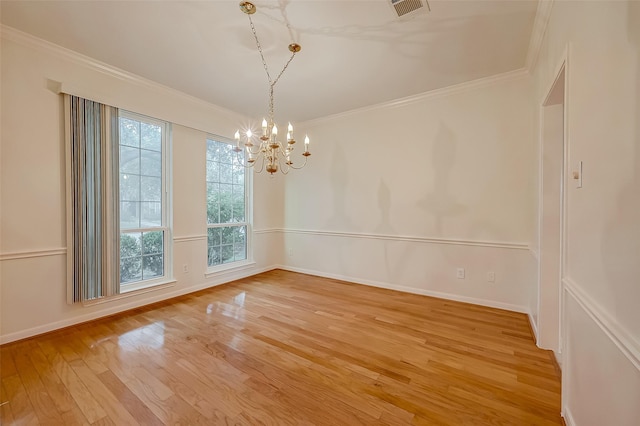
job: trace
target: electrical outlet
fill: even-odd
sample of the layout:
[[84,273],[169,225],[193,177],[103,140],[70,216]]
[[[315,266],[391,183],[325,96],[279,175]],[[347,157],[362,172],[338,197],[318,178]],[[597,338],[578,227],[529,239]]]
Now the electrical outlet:
[[456,269],[456,277],[459,279],[465,279],[465,269],[460,267]]
[[183,273],[189,273],[189,269],[188,264],[184,264],[183,267]]
[[495,281],[495,272],[491,271],[489,272],[487,272],[487,282],[494,283]]

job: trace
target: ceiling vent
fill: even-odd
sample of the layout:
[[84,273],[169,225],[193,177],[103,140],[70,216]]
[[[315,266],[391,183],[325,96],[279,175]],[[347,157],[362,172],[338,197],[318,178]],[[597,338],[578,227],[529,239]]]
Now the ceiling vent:
[[428,12],[430,8],[427,0],[390,0],[390,3],[395,11],[398,17],[405,18],[409,17],[421,12]]

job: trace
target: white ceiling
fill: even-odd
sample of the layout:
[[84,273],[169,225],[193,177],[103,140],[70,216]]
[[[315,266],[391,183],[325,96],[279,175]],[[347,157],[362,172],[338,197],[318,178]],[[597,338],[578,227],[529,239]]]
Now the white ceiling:
[[[287,48],[292,38],[303,46],[276,87],[276,118],[303,121],[449,86],[524,67],[538,0],[472,1],[448,0],[430,0],[431,12],[405,20],[398,19],[387,0],[332,1],[290,0],[255,0],[258,10],[253,17],[272,75],[277,75],[289,56]],[[18,1],[2,0],[0,14],[2,23],[122,69],[248,116],[262,117],[267,111],[268,84],[247,18],[238,8],[238,1]],[[290,23],[291,35],[285,23]]]

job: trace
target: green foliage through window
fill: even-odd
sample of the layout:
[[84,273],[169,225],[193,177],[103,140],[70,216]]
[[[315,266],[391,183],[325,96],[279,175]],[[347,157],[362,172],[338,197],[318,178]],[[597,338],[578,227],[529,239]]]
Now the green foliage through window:
[[236,155],[244,155],[235,153],[231,144],[211,140],[207,140],[206,170],[207,190],[208,253],[208,265],[213,266],[247,259],[247,231],[245,181],[245,168],[235,159]]
[[163,212],[166,207],[163,197],[163,180],[164,176],[163,157],[163,133],[166,126],[161,122],[127,113],[119,117],[119,155],[120,231],[120,284],[126,284],[164,276],[165,264],[165,252],[164,242],[166,226]]

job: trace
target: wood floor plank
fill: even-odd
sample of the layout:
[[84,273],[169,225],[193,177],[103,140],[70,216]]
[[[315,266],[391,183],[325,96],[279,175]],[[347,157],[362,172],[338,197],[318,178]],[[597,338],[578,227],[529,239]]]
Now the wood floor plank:
[[526,314],[358,285],[352,283],[277,270],[12,344],[0,346],[0,420],[2,424],[137,425],[184,424],[259,425],[561,425],[559,371],[548,353],[535,346]]

